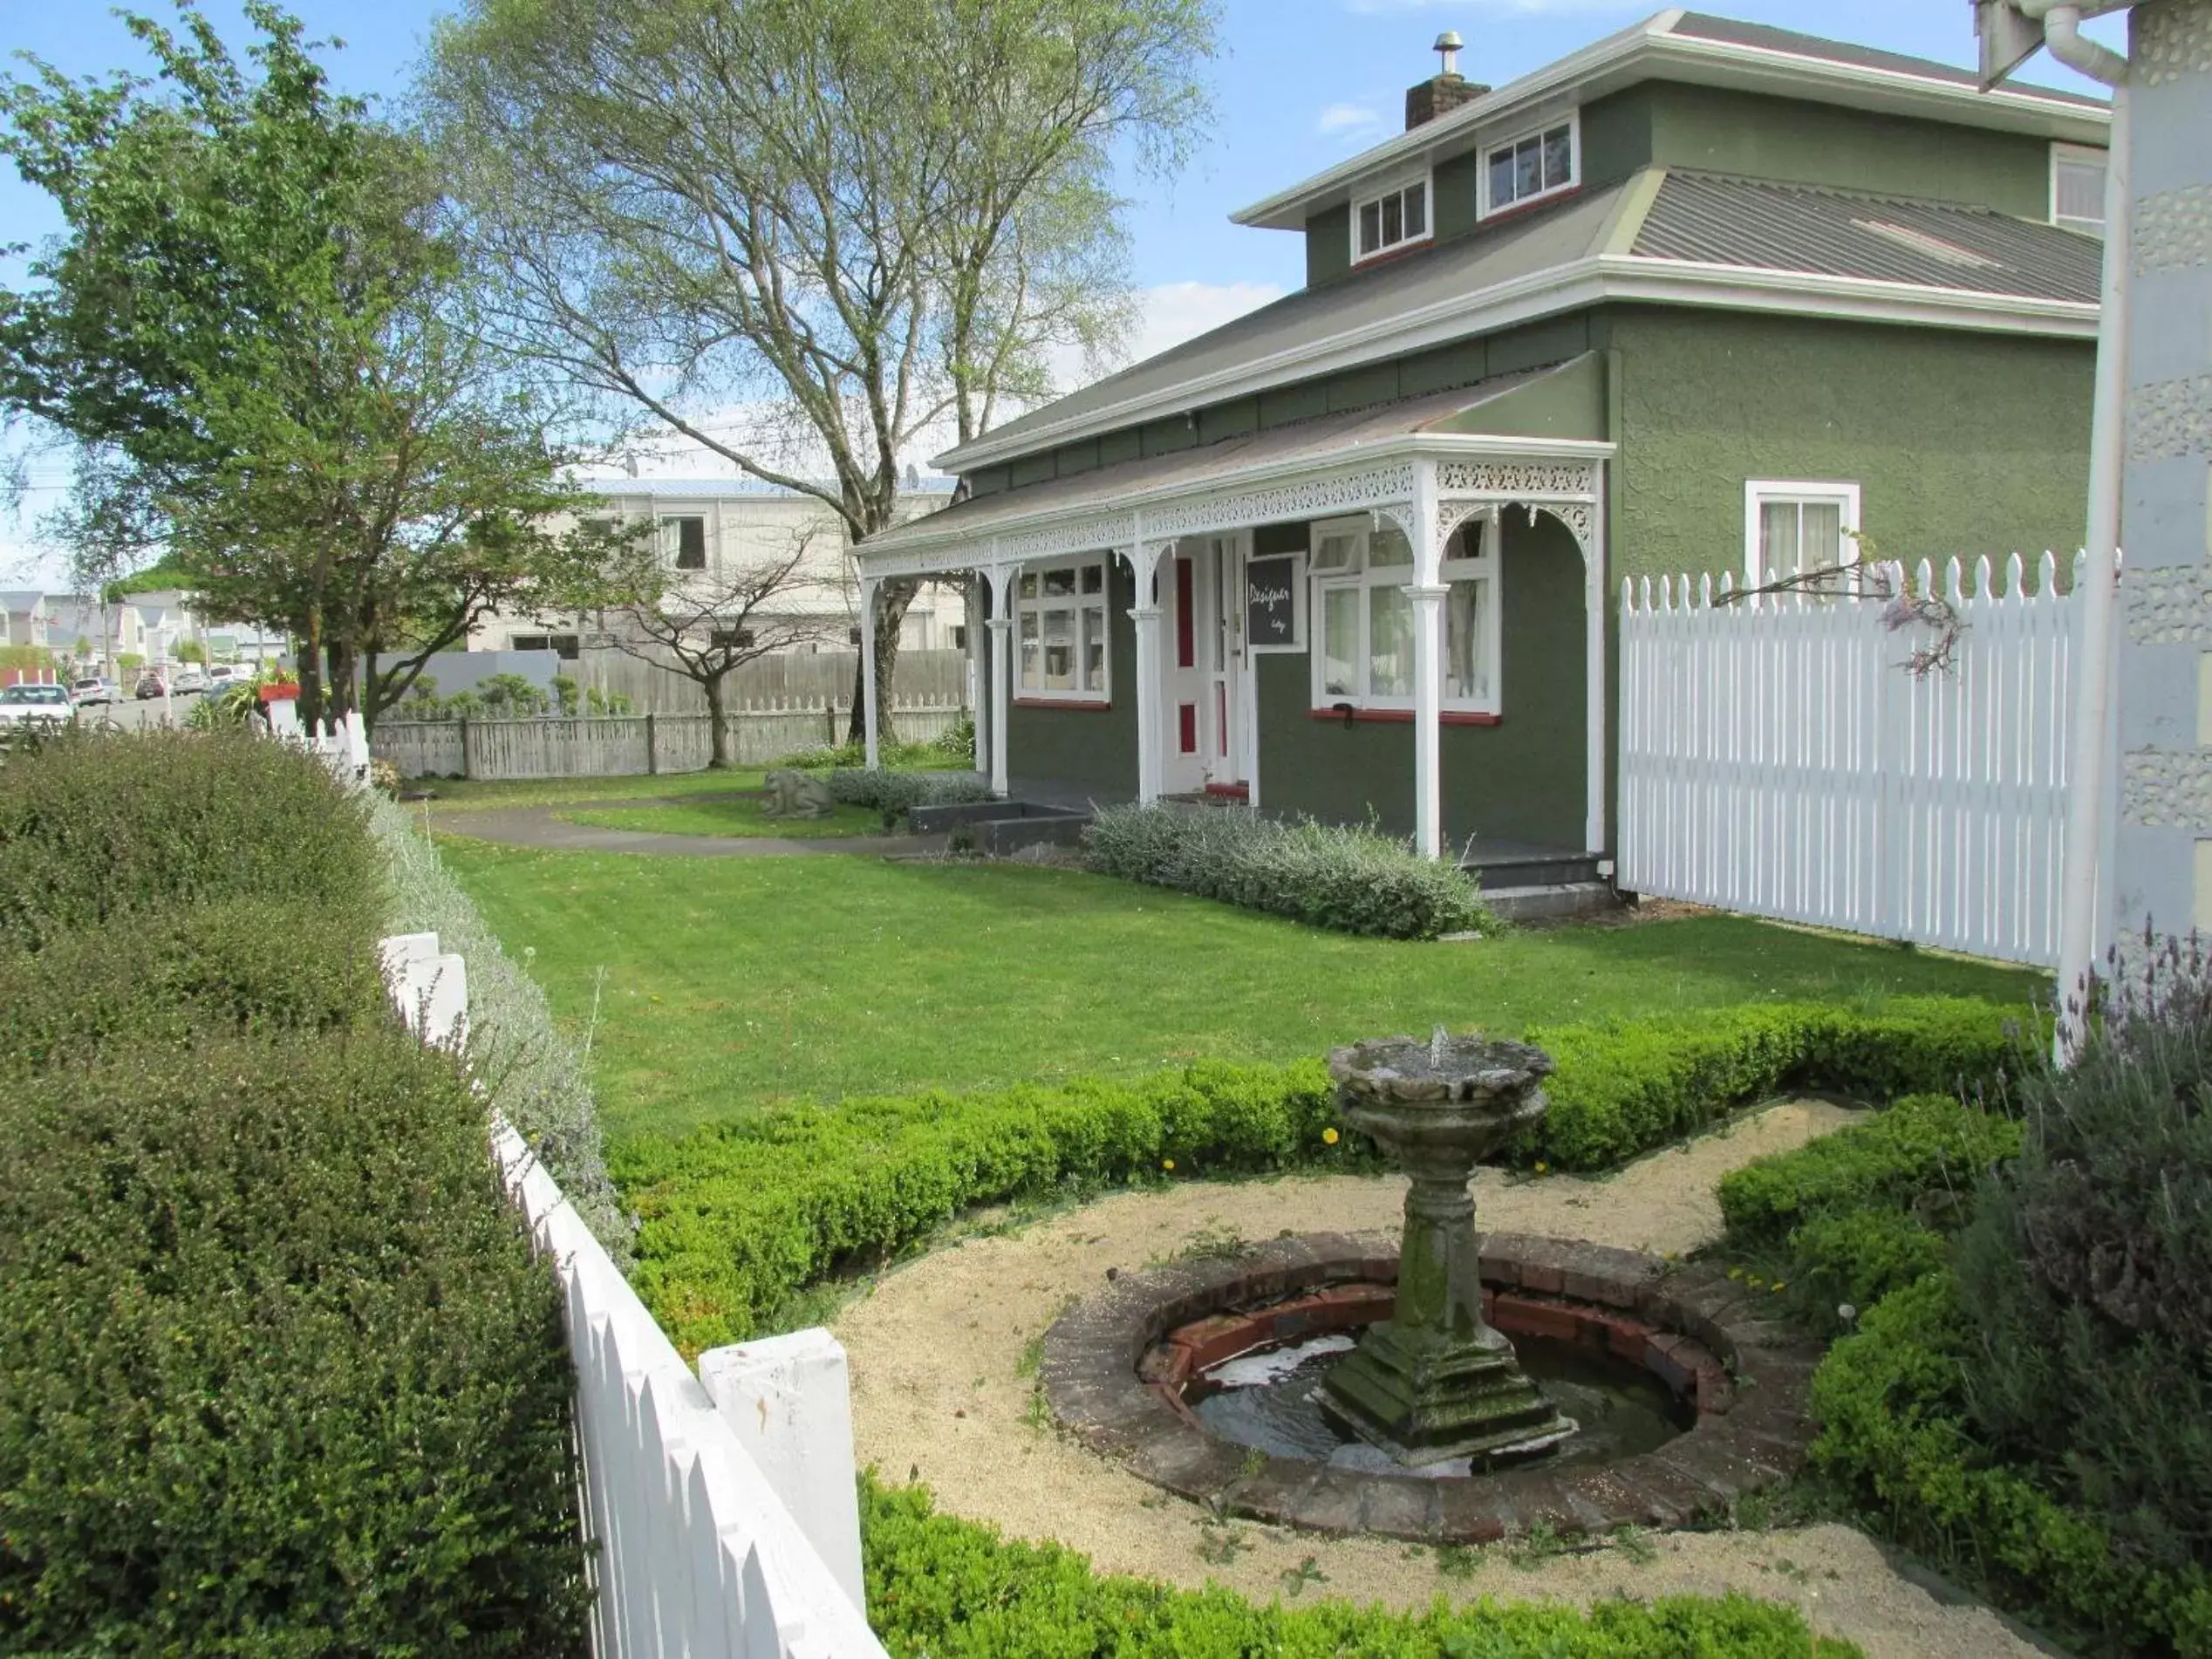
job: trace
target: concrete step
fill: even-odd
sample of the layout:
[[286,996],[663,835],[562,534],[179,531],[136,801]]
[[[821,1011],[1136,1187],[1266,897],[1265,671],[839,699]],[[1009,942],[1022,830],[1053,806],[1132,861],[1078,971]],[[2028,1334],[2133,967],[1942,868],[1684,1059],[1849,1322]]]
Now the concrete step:
[[1505,887],[1485,887],[1481,890],[1481,899],[1504,921],[1526,921],[1598,913],[1618,907],[1621,900],[1606,882],[1592,880],[1557,882]]

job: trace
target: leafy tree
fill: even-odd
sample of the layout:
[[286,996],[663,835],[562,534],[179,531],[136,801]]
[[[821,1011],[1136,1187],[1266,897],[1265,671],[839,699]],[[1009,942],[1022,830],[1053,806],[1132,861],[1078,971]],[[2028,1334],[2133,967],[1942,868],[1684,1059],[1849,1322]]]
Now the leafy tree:
[[184,5],[177,34],[142,17],[126,20],[158,65],[160,78],[74,83],[46,65],[0,92],[0,152],[58,202],[69,231],[32,265],[33,287],[0,296],[0,401],[70,434],[82,448],[73,545],[159,546],[208,614],[288,630],[299,640],[303,715],[316,720],[353,706],[358,674],[367,720],[400,698],[428,655],[458,642],[488,608],[525,604],[594,552],[586,529],[555,534],[545,524],[574,504],[538,402],[503,382],[469,308],[455,242],[438,229],[435,179],[419,145],[377,120],[359,100],[332,95],[297,23],[266,0],[247,0],[253,74],[234,59],[203,16]]
[[[1214,0],[467,0],[434,38],[425,106],[466,214],[501,339],[521,357],[625,420],[680,433],[748,474],[820,499],[856,541],[896,522],[903,457],[939,436],[976,437],[1008,402],[1045,394],[1055,351],[1113,352],[1130,317],[1123,206],[1110,188],[1116,146],[1162,174],[1181,164],[1208,115],[1197,72],[1217,50]],[[881,590],[874,649],[885,734],[900,625],[918,584],[904,580]]]
[[173,653],[177,661],[183,664],[204,664],[207,659],[206,647],[202,642],[195,639],[183,639],[177,644]]

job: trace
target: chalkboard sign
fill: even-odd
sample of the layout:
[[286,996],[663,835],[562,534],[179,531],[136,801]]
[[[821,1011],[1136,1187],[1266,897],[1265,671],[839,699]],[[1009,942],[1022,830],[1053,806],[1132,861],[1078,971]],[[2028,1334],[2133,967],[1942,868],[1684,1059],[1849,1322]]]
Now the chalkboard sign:
[[1248,559],[1246,567],[1246,643],[1253,651],[1301,649],[1301,555],[1289,554]]

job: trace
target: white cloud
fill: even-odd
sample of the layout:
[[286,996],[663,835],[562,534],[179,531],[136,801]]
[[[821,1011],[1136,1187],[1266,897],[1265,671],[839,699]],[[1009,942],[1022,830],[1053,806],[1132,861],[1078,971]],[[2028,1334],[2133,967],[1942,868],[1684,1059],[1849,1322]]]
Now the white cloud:
[[1217,284],[1192,281],[1164,283],[1141,292],[1141,321],[1135,337],[1131,361],[1141,361],[1283,297],[1283,290],[1272,283],[1237,282]]
[[1316,119],[1315,131],[1322,136],[1355,144],[1364,144],[1383,134],[1387,126],[1380,113],[1369,106],[1354,103],[1334,103],[1324,107]]
[[1448,5],[1456,12],[1473,11],[1493,16],[1533,17],[1651,11],[1650,0],[1345,0],[1345,9],[1356,16],[1422,11]]

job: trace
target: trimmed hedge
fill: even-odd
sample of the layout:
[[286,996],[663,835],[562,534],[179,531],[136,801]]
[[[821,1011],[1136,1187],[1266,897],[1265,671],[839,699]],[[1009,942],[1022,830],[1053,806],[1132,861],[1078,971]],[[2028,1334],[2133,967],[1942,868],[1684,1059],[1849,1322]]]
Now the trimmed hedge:
[[916,806],[952,804],[988,800],[992,793],[988,781],[968,770],[870,771],[862,768],[838,767],[828,772],[827,782],[832,798],[840,803],[861,806],[890,816],[902,816]]
[[1307,1606],[1255,1606],[1229,1589],[1188,1591],[1134,1578],[1096,1575],[1086,1557],[1058,1546],[1006,1542],[993,1528],[934,1513],[925,1488],[884,1489],[864,1479],[861,1492],[867,1594],[872,1624],[891,1654],[917,1659],[1007,1659],[1157,1654],[1200,1659],[1847,1659],[1861,1651],[1850,1642],[1813,1636],[1795,1608],[1741,1596],[1601,1601],[1586,1613],[1554,1603],[1500,1604],[1486,1597],[1456,1609],[1439,1601],[1424,1613],[1397,1613],[1331,1599]]
[[1418,857],[1407,842],[1373,829],[1328,826],[1308,820],[1287,822],[1241,812],[1155,806],[1119,806],[1099,809],[1084,833],[1084,844],[1090,866],[1102,873],[1288,917],[1313,926],[1360,935],[1426,939],[1453,932],[1498,928],[1471,879],[1453,863]]
[[447,1056],[425,1052],[387,1009],[372,952],[383,926],[384,864],[358,811],[316,760],[265,741],[169,733],[69,740],[13,759],[0,777],[0,870],[11,887],[0,916],[0,1001],[11,1017],[0,1055],[0,1326],[18,1339],[0,1342],[0,1649],[9,1652],[281,1655],[583,1654],[589,1594],[576,1528],[570,1367],[557,1281],[534,1253],[487,1157],[483,1102]]
[[1970,1418],[1963,1387],[1975,1339],[1949,1272],[1933,1273],[1884,1299],[1864,1316],[1860,1332],[1837,1343],[1813,1376],[1811,1403],[1822,1428],[1810,1451],[1812,1464],[1874,1508],[1888,1532],[1941,1563],[1993,1580],[2014,1604],[2043,1608],[2098,1632],[2118,1651],[2212,1656],[2212,1577],[2201,1562],[2174,1572],[2129,1565],[2105,1521],[2058,1502],[2024,1470],[1997,1462]]
[[254,896],[306,906],[372,903],[359,803],[344,793],[325,768],[275,743],[243,733],[154,733],[69,734],[10,763],[0,792],[0,941],[34,949],[67,930],[93,926],[145,909]]
[[[633,1282],[682,1348],[694,1351],[759,1335],[797,1293],[857,1259],[881,1259],[913,1246],[968,1207],[1062,1188],[1183,1177],[1350,1167],[1372,1157],[1356,1136],[1327,1146],[1321,1132],[1335,1123],[1335,1098],[1322,1064],[1310,1060],[1282,1068],[1205,1062],[1128,1084],[1091,1079],[971,1096],[862,1098],[706,1128],[679,1139],[639,1138],[618,1155],[616,1178],[641,1217]],[[1519,1161],[1589,1168],[1645,1151],[1784,1088],[1865,1090],[1893,1078],[1926,1089],[1977,1062],[1993,1068],[2004,1052],[2004,1014],[1992,1005],[1927,1000],[1892,1004],[1875,1015],[1787,1004],[1727,1015],[1532,1032],[1560,1058],[1546,1124],[1515,1150]]]

